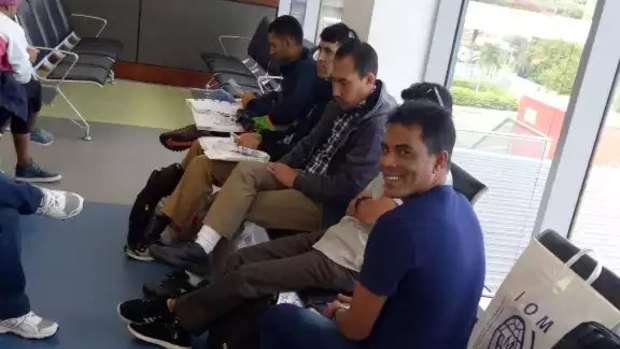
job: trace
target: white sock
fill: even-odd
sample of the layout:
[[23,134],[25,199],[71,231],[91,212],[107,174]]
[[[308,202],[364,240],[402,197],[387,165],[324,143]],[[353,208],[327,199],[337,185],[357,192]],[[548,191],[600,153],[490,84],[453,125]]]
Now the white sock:
[[207,225],[203,225],[197,236],[196,241],[204,250],[208,254],[212,252],[218,242],[222,237],[214,229]]

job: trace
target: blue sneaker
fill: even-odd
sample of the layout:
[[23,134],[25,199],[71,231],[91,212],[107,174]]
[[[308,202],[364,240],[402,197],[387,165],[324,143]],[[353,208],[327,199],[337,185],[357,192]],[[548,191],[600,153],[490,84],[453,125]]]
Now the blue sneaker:
[[25,167],[16,166],[15,171],[15,180],[18,181],[32,183],[51,183],[60,181],[62,178],[61,174],[50,172],[44,169],[34,162],[30,165]]
[[54,141],[54,136],[49,132],[39,127],[33,127],[33,128],[30,133],[30,140],[34,143],[44,146],[48,146],[52,144]]

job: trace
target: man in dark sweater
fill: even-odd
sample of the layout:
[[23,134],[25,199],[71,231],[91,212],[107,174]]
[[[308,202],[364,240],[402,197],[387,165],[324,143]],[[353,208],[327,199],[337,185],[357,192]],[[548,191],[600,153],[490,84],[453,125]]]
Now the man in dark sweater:
[[277,18],[270,24],[268,31],[270,51],[271,57],[279,62],[282,75],[281,90],[268,93],[260,96],[253,92],[246,92],[241,96],[242,106],[251,116],[263,119],[263,125],[274,126],[288,126],[307,115],[314,104],[315,96],[314,83],[318,80],[314,61],[309,50],[303,47],[303,31],[299,22],[292,16],[285,15]]
[[403,199],[402,205],[382,215],[372,229],[367,243],[359,280],[351,297],[339,296],[339,300],[329,304],[321,314],[289,305],[278,306],[266,312],[261,336],[261,349],[295,348],[300,349],[320,348],[341,349],[398,349],[405,348],[464,349],[474,323],[485,277],[485,258],[482,232],[474,210],[465,197],[454,190],[447,180],[456,134],[449,111],[429,102],[407,101],[391,116],[382,146],[381,171],[385,180],[384,188],[386,196]]

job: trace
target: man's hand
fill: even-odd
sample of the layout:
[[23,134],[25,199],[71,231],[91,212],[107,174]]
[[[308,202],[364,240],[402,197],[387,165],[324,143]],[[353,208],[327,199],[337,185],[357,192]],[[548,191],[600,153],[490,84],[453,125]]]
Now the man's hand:
[[279,162],[269,163],[267,166],[267,171],[273,175],[281,184],[287,188],[292,188],[295,181],[298,175],[298,174],[295,170],[284,164]]
[[26,49],[28,54],[30,58],[31,63],[35,63],[37,59],[40,52],[41,51],[36,48],[32,47],[27,47]]
[[343,308],[350,306],[352,299],[351,297],[346,296],[342,294],[338,294],[338,298],[337,300],[330,303],[323,309],[322,314],[323,315],[328,318],[331,319],[333,318],[335,313],[338,309]]
[[262,136],[258,133],[245,133],[241,135],[240,135],[238,139],[237,140],[237,145],[253,149],[257,149],[260,145],[262,140]]
[[244,92],[241,96],[241,103],[244,109],[246,109],[249,102],[257,98],[258,94],[255,92]]
[[330,303],[323,309],[322,314],[324,316],[329,319],[333,319],[335,313],[337,309],[339,309],[343,307],[343,303],[337,300]]

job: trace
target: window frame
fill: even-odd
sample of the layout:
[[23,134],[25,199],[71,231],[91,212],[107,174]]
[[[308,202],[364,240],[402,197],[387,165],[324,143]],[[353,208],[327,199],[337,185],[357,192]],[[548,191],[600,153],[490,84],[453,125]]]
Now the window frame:
[[[577,213],[579,200],[586,182],[587,176],[601,130],[604,123],[610,101],[613,97],[616,75],[609,72],[616,72],[620,64],[620,19],[620,1],[598,0],[592,20],[592,26],[585,46],[571,97],[566,112],[561,134],[532,233],[533,238],[546,229],[552,229],[567,238]],[[465,21],[467,6],[470,0],[440,0],[424,75],[425,80],[450,85],[457,51]]]

